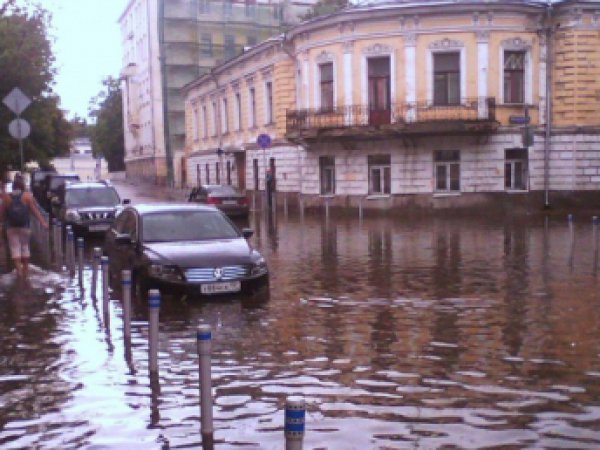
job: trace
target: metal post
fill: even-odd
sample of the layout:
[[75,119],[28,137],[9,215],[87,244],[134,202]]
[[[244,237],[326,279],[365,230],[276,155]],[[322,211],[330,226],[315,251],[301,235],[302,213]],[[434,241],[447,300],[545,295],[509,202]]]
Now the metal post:
[[568,218],[569,231],[570,239],[569,264],[570,268],[571,266],[571,269],[574,263],[574,247],[575,241],[574,230],[573,215],[569,213]]
[[74,272],[74,245],[75,245],[73,232],[70,229],[67,233],[67,265],[69,272],[69,273],[73,274]]
[[58,220],[56,220],[57,230],[57,244],[58,258],[57,258],[59,269],[62,270],[62,266],[65,259],[65,251],[63,239],[63,234],[62,223]]
[[253,191],[252,198],[252,211],[255,212],[256,210],[256,191]]
[[91,297],[96,300],[97,290],[98,271],[100,263],[100,259],[102,255],[102,249],[98,247],[93,248],[92,267],[92,272],[91,293]]
[[122,270],[122,284],[123,306],[123,317],[124,325],[123,329],[124,335],[126,339],[130,339],[131,335],[131,290],[132,286],[131,279],[131,270]]
[[328,223],[330,215],[329,212],[329,200],[327,197],[325,200],[325,210],[326,220]]
[[109,258],[106,256],[102,256],[101,259],[102,281],[103,297],[103,313],[107,318],[109,311]]
[[213,431],[212,398],[211,367],[212,337],[210,324],[200,324],[197,330],[197,351],[199,359],[199,375],[200,403],[201,425],[201,433],[204,441],[206,439],[212,441]]
[[52,235],[52,246],[53,260],[58,267],[59,264],[59,240],[58,235],[59,231],[58,227],[57,220],[53,218],[52,221],[52,229],[51,227]]
[[305,400],[301,397],[295,396],[291,396],[286,399],[285,418],[285,427],[284,429],[286,442],[285,449],[288,450],[302,450],[305,427]]
[[284,211],[284,215],[287,219],[288,215],[288,205],[287,196],[287,192],[284,192]]
[[77,239],[77,246],[78,268],[78,278],[79,284],[82,288],[83,286],[83,279],[84,259],[84,239],[81,237]]
[[149,372],[158,372],[158,346],[159,324],[160,298],[160,293],[158,289],[154,289],[149,291],[148,295],[149,299],[149,331],[148,335],[149,355]]
[[593,238],[592,236],[593,242],[594,254],[593,265],[594,273],[596,273],[598,265],[598,233],[597,235],[598,227],[598,218],[597,216],[593,216],[592,220],[593,228]]
[[363,198],[359,199],[359,219],[362,220],[363,218],[363,208],[362,199]]

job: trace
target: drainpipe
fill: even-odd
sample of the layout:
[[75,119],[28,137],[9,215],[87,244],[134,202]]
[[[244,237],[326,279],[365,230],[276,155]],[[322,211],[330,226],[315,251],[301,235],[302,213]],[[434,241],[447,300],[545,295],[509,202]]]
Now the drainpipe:
[[546,118],[545,131],[544,154],[544,209],[550,209],[549,188],[549,167],[551,143],[552,115],[552,71],[553,67],[552,24],[552,4],[548,3],[546,11],[546,19],[547,21],[545,30],[546,36]]
[[161,74],[163,112],[163,124],[165,147],[165,153],[167,173],[167,185],[170,187],[174,187],[174,181],[173,158],[170,140],[170,132],[168,112],[168,92],[166,66],[165,43],[165,32],[164,28],[165,14],[165,0],[158,0],[159,16],[159,55]]
[[212,79],[215,84],[215,88],[217,92],[216,101],[216,118],[215,128],[217,133],[218,139],[218,146],[217,153],[219,160],[219,182],[222,183],[223,179],[223,168],[222,153],[223,155],[222,146],[222,115],[221,104],[222,100],[218,94],[219,87],[220,89],[218,78],[214,73],[214,69],[210,69],[210,75]]

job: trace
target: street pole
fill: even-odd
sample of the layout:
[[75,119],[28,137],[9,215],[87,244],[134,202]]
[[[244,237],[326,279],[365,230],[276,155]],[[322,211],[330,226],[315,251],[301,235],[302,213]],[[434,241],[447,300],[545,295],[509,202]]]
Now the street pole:
[[20,115],[17,115],[18,122],[17,123],[19,139],[18,140],[19,144],[20,158],[20,170],[22,174],[24,170],[24,161],[23,142],[21,124],[20,118],[21,119]]
[[165,152],[167,175],[167,185],[170,187],[174,187],[174,182],[173,159],[170,138],[170,133],[168,109],[168,92],[166,66],[165,43],[165,33],[164,29],[165,13],[165,0],[159,0],[159,54],[161,78],[162,91],[163,123]]

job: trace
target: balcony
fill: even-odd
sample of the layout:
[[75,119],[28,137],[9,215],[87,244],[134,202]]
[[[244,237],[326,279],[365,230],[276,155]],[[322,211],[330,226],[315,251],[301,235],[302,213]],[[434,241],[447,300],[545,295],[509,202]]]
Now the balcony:
[[424,102],[391,105],[389,109],[374,110],[364,105],[341,106],[326,110],[308,109],[286,111],[286,136],[290,141],[309,142],[321,140],[345,138],[358,139],[367,139],[388,138],[398,136],[409,136],[450,134],[454,135],[469,134],[487,134],[496,130],[499,124],[496,119],[495,98],[478,98],[474,99],[466,99],[459,105],[434,105]]

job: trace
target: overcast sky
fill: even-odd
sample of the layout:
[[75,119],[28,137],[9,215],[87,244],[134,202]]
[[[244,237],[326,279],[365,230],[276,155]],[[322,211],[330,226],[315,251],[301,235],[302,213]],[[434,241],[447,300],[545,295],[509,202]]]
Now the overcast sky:
[[51,34],[55,39],[54,50],[56,58],[57,76],[55,90],[61,98],[61,107],[68,111],[69,118],[76,114],[87,118],[89,101],[101,91],[103,79],[108,76],[118,76],[120,70],[121,52],[120,32],[117,21],[127,4],[127,0],[41,0],[42,6],[53,14]]

